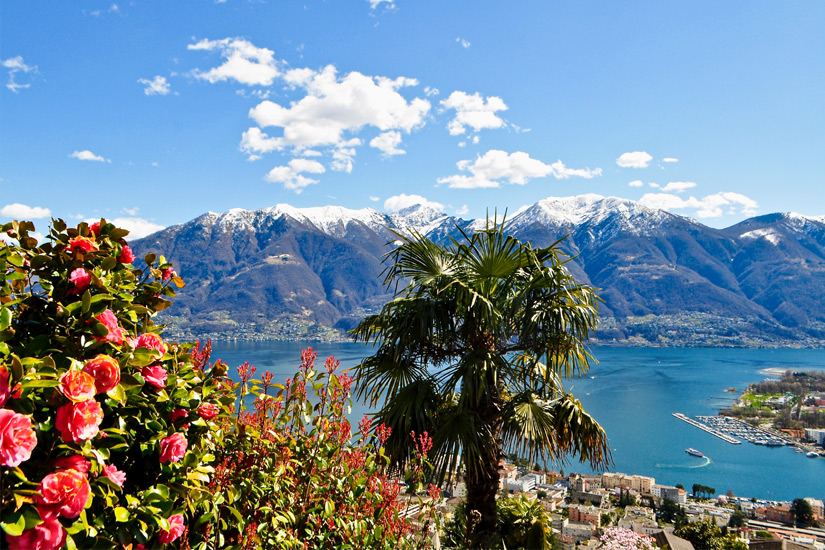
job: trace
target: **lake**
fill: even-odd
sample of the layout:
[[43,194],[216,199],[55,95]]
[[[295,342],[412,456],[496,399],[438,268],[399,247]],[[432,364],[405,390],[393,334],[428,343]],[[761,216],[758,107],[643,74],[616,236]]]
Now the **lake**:
[[[789,447],[771,448],[749,444],[731,445],[672,416],[672,412],[681,412],[689,416],[713,415],[734,401],[747,385],[765,378],[759,371],[768,368],[796,370],[825,370],[825,351],[787,349],[641,348],[595,347],[591,350],[597,360],[586,376],[566,382],[566,387],[603,426],[609,438],[614,460],[612,471],[655,477],[657,483],[672,485],[681,483],[689,490],[694,483],[714,487],[720,495],[732,490],[735,495],[775,500],[790,500],[801,497],[825,498],[825,458],[811,459]],[[300,363],[300,354],[305,345],[289,342],[215,342],[212,359],[220,358],[229,364],[231,373],[241,363],[247,361],[258,368],[256,376],[269,369],[279,381],[293,375]],[[352,367],[373,350],[371,346],[348,343],[315,343],[312,347],[318,351],[318,367],[331,354],[341,361],[342,368]],[[585,464],[570,461],[547,466],[569,472],[593,473]],[[688,456],[684,451],[688,446],[699,450],[710,460]],[[352,416],[357,420],[368,410],[356,403]],[[724,391],[731,387],[738,389],[736,395]]]

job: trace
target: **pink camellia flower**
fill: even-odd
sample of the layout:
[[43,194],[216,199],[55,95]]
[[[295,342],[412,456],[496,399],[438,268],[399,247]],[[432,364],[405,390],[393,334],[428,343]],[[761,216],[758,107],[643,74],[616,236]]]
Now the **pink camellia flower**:
[[7,409],[0,409],[0,466],[15,467],[29,459],[34,448],[37,444],[37,439],[29,417]]
[[79,442],[92,439],[99,433],[99,426],[103,419],[103,412],[99,403],[95,399],[78,403],[69,403],[58,408],[56,416],[56,426],[65,442]]
[[117,386],[120,381],[120,368],[118,362],[113,358],[107,355],[101,354],[96,357],[86,362],[83,371],[93,377],[96,390],[97,393],[105,393]]
[[213,403],[209,402],[205,402],[198,408],[198,412],[201,417],[207,420],[214,418],[218,414],[219,410],[217,405]]
[[69,277],[70,282],[74,285],[73,293],[78,293],[82,292],[88,288],[91,282],[91,274],[86,269],[79,267],[72,271]]
[[159,389],[163,389],[165,387],[167,376],[166,370],[160,366],[148,366],[140,369],[140,371],[146,382]]
[[91,462],[87,459],[79,455],[72,455],[65,457],[61,457],[50,462],[50,466],[51,466],[58,470],[67,469],[72,469],[87,475],[91,468]]
[[143,347],[152,350],[158,350],[162,355],[166,353],[166,347],[161,338],[157,334],[151,333],[140,334],[137,340],[136,348]]
[[41,480],[34,502],[39,505],[40,509],[52,512],[61,517],[72,518],[78,517],[88,502],[91,496],[91,491],[89,483],[85,475],[73,469],[55,471]]
[[131,249],[128,245],[123,245],[121,249],[121,253],[118,259],[121,263],[125,264],[129,264],[133,262],[136,258],[136,257]]
[[120,487],[122,487],[127,475],[123,472],[118,470],[116,466],[110,464],[105,466],[102,471],[105,476],[114,483]]
[[100,234],[100,222],[98,221],[89,225],[90,230],[95,236],[99,236]]
[[[174,409],[169,415],[169,419],[170,423],[174,424],[177,419],[181,418],[186,418],[190,414],[186,410],[182,409]],[[181,428],[186,429],[190,426],[189,422],[181,425]]]
[[67,249],[69,253],[72,253],[79,250],[84,252],[97,251],[98,248],[95,242],[91,239],[86,237],[79,236],[69,241]]
[[164,281],[171,279],[174,275],[175,277],[176,273],[173,268],[169,267],[171,268],[166,268],[161,270],[162,276]]
[[60,384],[59,388],[62,394],[75,403],[93,399],[96,392],[95,381],[94,377],[86,372],[74,370],[70,370],[60,375],[59,380]]
[[183,534],[185,526],[184,519],[182,514],[176,514],[169,517],[168,520],[170,527],[169,531],[161,529],[159,538],[159,542],[163,544],[167,544],[174,541]]
[[170,462],[178,462],[184,455],[188,446],[188,442],[184,434],[180,432],[177,432],[161,440],[161,448],[160,461],[161,463]]
[[19,536],[5,534],[10,550],[55,550],[62,547],[65,543],[66,537],[66,533],[62,526],[53,513],[38,509],[37,510],[43,522],[30,529],[25,531]]
[[115,344],[119,345],[123,343],[124,332],[122,328],[119,327],[116,316],[108,308],[102,313],[94,318],[104,325],[108,330],[108,334],[102,337],[94,336],[95,339],[99,341],[109,341]]
[[4,365],[0,365],[0,407],[3,407],[8,400],[11,394],[11,386],[9,382],[10,378],[10,374],[8,370]]

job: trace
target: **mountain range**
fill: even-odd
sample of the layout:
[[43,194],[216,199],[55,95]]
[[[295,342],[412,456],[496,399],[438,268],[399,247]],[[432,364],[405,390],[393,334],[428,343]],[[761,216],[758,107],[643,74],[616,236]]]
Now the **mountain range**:
[[[567,265],[578,281],[597,287],[602,300],[597,342],[648,345],[776,346],[822,346],[825,339],[825,219],[780,212],[751,218],[724,229],[713,229],[694,220],[624,199],[591,195],[544,199],[506,218],[504,230],[520,239],[544,247],[564,238],[559,247],[573,258]],[[136,254],[160,253],[173,262],[186,284],[162,319],[174,337],[309,339],[341,337],[365,315],[378,310],[392,295],[381,283],[382,257],[391,249],[396,233],[416,232],[440,243],[484,227],[487,219],[464,220],[419,204],[391,214],[367,208],[355,210],[334,206],[301,209],[281,204],[261,210],[233,209],[223,213],[206,213],[184,224],[172,226],[132,243]]]

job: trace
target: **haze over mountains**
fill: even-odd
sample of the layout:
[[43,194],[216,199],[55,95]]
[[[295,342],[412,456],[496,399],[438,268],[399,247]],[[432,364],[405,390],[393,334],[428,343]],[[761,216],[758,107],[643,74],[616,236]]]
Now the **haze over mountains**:
[[[825,219],[778,213],[751,218],[725,229],[712,229],[694,220],[623,199],[586,195],[544,199],[508,218],[505,229],[521,240],[531,240],[535,246],[546,246],[566,236],[560,247],[575,258],[567,264],[578,280],[602,289],[601,327],[596,337],[603,342],[676,345],[823,345],[825,333]],[[486,220],[463,220],[418,205],[392,214],[369,209],[353,210],[340,207],[296,208],[283,204],[255,211],[235,209],[219,214],[210,212],[181,225],[170,227],[133,243],[136,254],[161,253],[171,260],[187,283],[166,315],[171,334],[183,337],[303,338],[332,336],[351,327],[366,314],[377,310],[390,296],[381,281],[381,259],[396,236],[390,230],[406,232],[412,229],[437,241],[485,226]]]

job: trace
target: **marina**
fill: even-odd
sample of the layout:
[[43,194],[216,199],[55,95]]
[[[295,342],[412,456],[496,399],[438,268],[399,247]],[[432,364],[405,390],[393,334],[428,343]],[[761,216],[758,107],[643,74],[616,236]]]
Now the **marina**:
[[692,419],[681,413],[672,413],[673,416],[709,433],[731,444],[741,444],[741,441],[729,435],[711,427],[701,422]]
[[771,447],[780,447],[794,443],[789,437],[779,432],[773,432],[762,428],[756,427],[736,418],[721,416],[697,416],[697,419],[701,422],[715,430],[729,435],[739,437],[753,444]]

